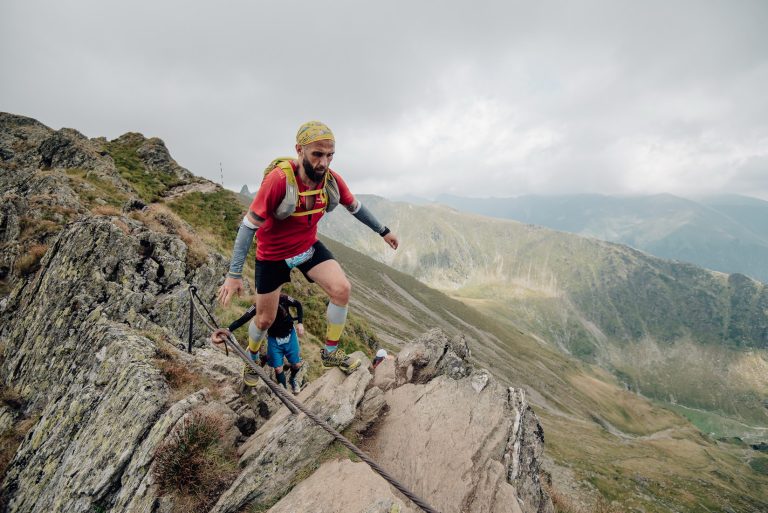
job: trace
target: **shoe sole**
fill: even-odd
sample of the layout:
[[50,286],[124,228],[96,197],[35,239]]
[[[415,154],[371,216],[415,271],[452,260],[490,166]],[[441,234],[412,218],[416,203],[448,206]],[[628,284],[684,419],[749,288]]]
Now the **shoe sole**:
[[254,387],[258,385],[260,379],[258,375],[250,374],[252,375],[241,374],[242,378],[242,381],[244,385],[250,387]]
[[348,367],[344,368],[340,368],[345,374],[349,375],[356,371],[361,366],[361,362],[360,361],[356,361],[355,363]]
[[348,371],[353,371],[360,367],[361,364],[358,360],[356,363],[350,366],[345,368],[344,366],[337,364],[329,364],[323,363],[323,368],[338,368],[343,371],[350,370]]

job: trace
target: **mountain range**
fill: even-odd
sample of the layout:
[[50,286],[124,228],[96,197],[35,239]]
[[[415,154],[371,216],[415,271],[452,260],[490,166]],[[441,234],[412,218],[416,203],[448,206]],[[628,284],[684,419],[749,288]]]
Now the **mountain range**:
[[516,222],[469,214],[441,205],[417,205],[394,202],[371,196],[360,196],[363,202],[401,236],[401,247],[395,254],[382,246],[375,236],[354,229],[355,220],[349,216],[329,216],[320,223],[322,233],[408,274],[500,320],[538,337],[543,344],[602,366],[617,376],[628,388],[658,400],[713,412],[768,427],[768,411],[763,403],[768,394],[768,287],[741,274],[726,275],[683,263],[660,259],[626,246]]
[[667,194],[622,197],[590,194],[554,196],[540,196],[530,195],[507,198],[471,198],[442,194],[434,201],[464,211],[493,217],[513,220],[627,245],[662,258],[692,263],[702,267],[728,273],[740,273],[768,283],[768,202],[759,199],[735,195],[712,196],[694,200]]

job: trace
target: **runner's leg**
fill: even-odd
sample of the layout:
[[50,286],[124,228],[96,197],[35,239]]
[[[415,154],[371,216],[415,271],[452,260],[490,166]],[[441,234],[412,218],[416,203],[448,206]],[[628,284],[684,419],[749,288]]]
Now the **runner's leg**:
[[284,345],[279,344],[276,338],[272,336],[268,336],[268,351],[267,355],[268,359],[268,365],[274,369],[276,380],[285,388],[287,388],[286,378],[283,367],[283,362],[285,350]]
[[325,260],[307,271],[307,276],[317,283],[330,297],[327,313],[326,352],[331,354],[336,349],[346,321],[351,285],[337,261],[333,260]]
[[265,294],[257,294],[256,301],[257,314],[251,321],[249,327],[249,339],[248,350],[251,357],[255,362],[258,358],[259,350],[264,340],[267,331],[276,317],[281,287],[280,285],[277,289]]

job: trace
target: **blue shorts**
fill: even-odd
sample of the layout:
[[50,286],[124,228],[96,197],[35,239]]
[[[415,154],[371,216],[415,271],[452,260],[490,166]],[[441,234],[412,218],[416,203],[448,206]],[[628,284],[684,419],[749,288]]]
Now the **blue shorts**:
[[283,366],[283,357],[287,358],[288,362],[293,365],[301,362],[298,338],[295,329],[292,329],[290,335],[284,338],[276,338],[272,336],[267,337],[268,342],[267,357],[269,366],[274,368]]

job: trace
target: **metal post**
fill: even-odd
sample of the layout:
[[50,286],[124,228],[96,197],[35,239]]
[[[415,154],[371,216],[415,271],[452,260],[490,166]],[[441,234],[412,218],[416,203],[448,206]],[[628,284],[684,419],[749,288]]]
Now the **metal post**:
[[[193,301],[194,301],[193,295],[194,294],[190,293],[190,301],[189,308],[190,312],[189,323],[188,346],[188,353],[192,354],[193,325],[194,311],[194,305]],[[190,291],[196,290],[194,286],[190,287]]]

